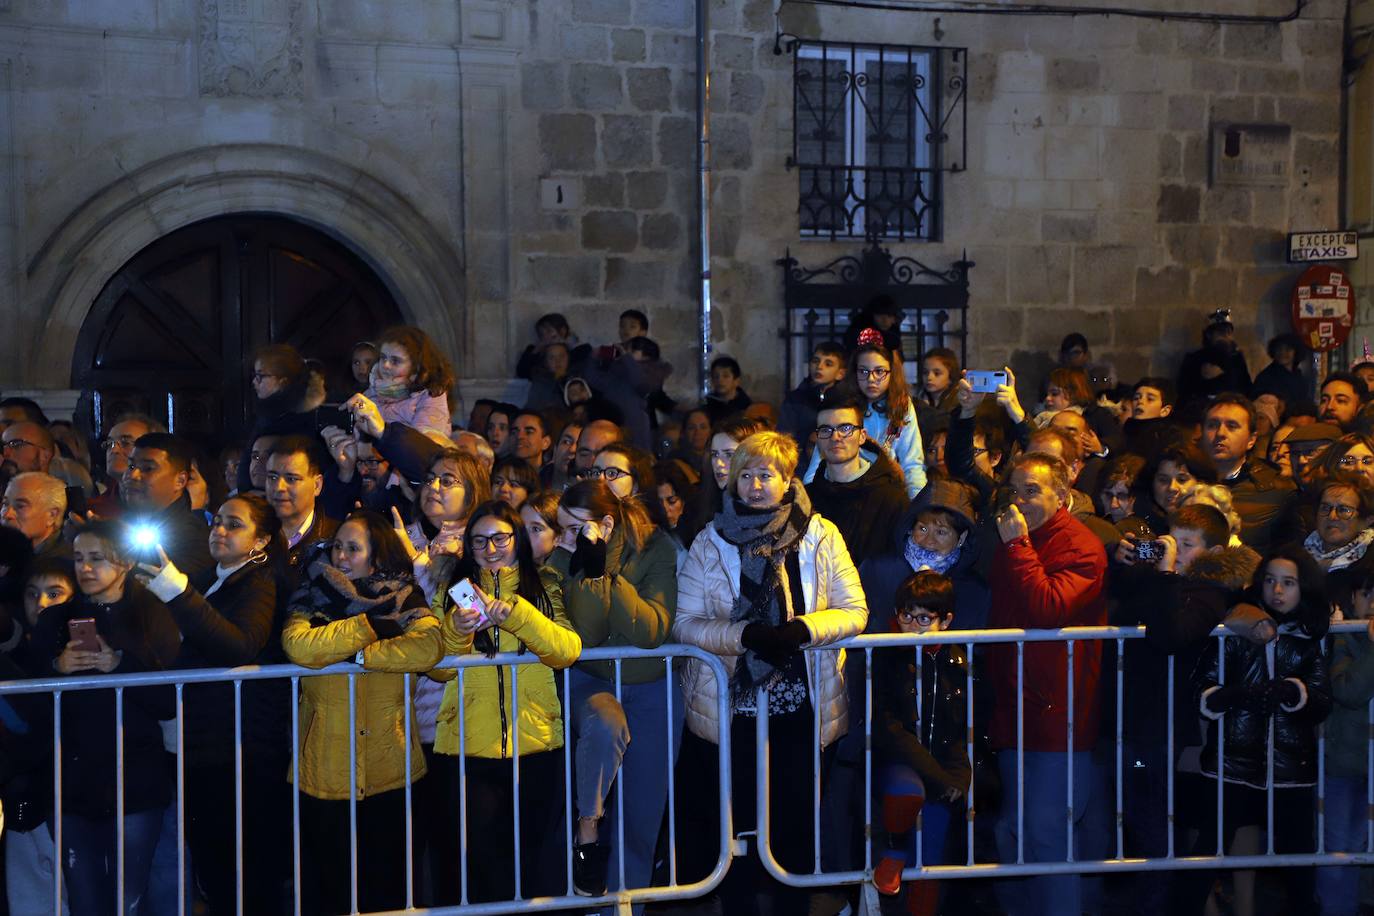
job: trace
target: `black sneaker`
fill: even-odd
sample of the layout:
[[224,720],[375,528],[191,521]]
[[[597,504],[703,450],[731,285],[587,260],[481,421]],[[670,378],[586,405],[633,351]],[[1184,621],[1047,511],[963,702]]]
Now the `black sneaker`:
[[607,890],[606,873],[609,854],[609,846],[603,843],[587,843],[573,845],[573,880],[574,890],[577,895],[596,897],[604,896]]

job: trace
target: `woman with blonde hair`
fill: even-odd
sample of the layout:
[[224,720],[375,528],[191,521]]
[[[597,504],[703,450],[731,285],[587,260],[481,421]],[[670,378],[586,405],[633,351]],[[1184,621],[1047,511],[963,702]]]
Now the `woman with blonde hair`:
[[[837,527],[813,511],[802,482],[794,476],[799,449],[791,436],[762,431],[744,439],[732,455],[723,508],[694,541],[678,579],[678,609],[672,631],[677,640],[719,655],[728,671],[728,721],[717,720],[718,685],[707,666],[688,659],[682,671],[688,733],[683,738],[678,770],[683,784],[678,806],[684,864],[678,878],[689,881],[704,875],[716,858],[717,746],[723,729],[731,730],[735,825],[747,831],[753,823],[756,701],[760,690],[767,696],[770,731],[769,766],[774,781],[770,817],[774,851],[785,869],[800,873],[811,869],[813,842],[811,800],[814,780],[823,780],[838,739],[848,731],[848,707],[843,676],[844,652],[801,652],[864,632],[869,613],[857,572]],[[728,874],[720,892],[727,914],[753,907],[756,893],[775,898],[775,912],[807,912],[805,894],[773,882],[760,869],[740,861]],[[818,716],[821,748],[819,773],[814,768],[812,742]]]

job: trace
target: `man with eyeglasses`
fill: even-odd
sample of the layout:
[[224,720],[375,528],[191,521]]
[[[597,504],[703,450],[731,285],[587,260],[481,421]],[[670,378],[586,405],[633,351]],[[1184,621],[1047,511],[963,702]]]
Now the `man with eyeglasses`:
[[38,472],[47,473],[51,462],[56,453],[56,443],[49,431],[39,424],[27,421],[10,424],[0,436],[0,447],[3,451],[3,462],[0,466],[0,471],[9,476],[25,472]]
[[615,442],[623,441],[623,435],[619,426],[609,420],[599,419],[587,423],[579,436],[576,454],[574,460],[573,476],[578,479],[586,477],[594,464],[597,454],[607,446]]
[[885,551],[907,505],[905,483],[899,467],[881,450],[870,445],[863,427],[864,406],[855,395],[847,395],[826,403],[817,414],[816,443],[822,462],[820,469],[806,487],[813,509],[837,526],[857,568],[867,557]]
[[99,444],[104,456],[105,474],[95,480],[99,494],[89,502],[89,509],[96,515],[103,518],[117,517],[123,509],[120,499],[120,485],[136,442],[142,436],[155,432],[166,432],[165,428],[150,417],[140,414],[124,414],[117,418]]

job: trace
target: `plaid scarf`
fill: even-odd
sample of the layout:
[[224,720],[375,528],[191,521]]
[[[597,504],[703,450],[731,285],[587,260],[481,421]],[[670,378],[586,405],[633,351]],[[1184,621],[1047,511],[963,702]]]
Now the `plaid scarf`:
[[[785,564],[789,556],[796,553],[809,524],[812,508],[799,478],[793,478],[788,493],[776,508],[753,512],[734,499],[728,499],[713,523],[720,536],[738,549],[740,558],[740,590],[731,612],[731,622],[758,623],[775,627],[795,617]],[[737,664],[731,679],[732,694],[748,695],[777,669],[751,650],[746,650],[741,664]]]
[[375,619],[391,614],[405,606],[416,585],[409,574],[376,573],[362,580],[351,580],[321,557],[310,563],[306,577],[291,598],[290,607],[304,611],[313,628],[361,614],[366,614]]

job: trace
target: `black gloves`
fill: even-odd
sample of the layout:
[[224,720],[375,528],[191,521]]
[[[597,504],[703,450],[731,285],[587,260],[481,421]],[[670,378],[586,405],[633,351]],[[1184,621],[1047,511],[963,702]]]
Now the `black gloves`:
[[773,627],[762,623],[752,623],[747,625],[741,635],[741,642],[743,646],[774,666],[781,667],[785,665],[789,657],[797,653],[810,638],[810,631],[800,619],[794,619],[777,627]]
[[1241,709],[1265,715],[1273,715],[1284,707],[1295,707],[1302,701],[1302,693],[1297,683],[1282,677],[1250,685],[1223,685],[1208,695],[1206,703],[1209,710],[1220,713]]
[[574,553],[569,565],[569,571],[574,576],[580,574],[587,579],[602,578],[605,574],[607,547],[606,542],[601,539],[593,541],[579,533]]

